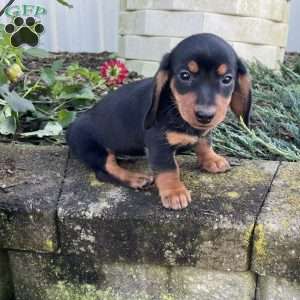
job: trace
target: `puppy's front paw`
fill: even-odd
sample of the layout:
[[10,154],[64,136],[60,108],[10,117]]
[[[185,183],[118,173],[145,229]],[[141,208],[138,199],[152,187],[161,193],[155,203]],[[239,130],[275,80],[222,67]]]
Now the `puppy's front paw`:
[[230,165],[228,161],[223,157],[219,155],[215,154],[216,155],[213,155],[208,158],[200,163],[200,168],[208,172],[213,173],[220,173],[225,172],[230,169]]
[[183,184],[179,187],[175,189],[170,189],[160,190],[160,195],[162,203],[165,208],[171,208],[169,209],[179,210],[187,207],[191,201],[191,197],[190,193]]

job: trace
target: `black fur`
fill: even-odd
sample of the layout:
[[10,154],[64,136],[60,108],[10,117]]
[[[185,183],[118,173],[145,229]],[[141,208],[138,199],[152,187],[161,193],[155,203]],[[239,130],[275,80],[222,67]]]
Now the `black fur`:
[[[171,53],[165,55],[162,61],[156,77],[142,80],[123,86],[106,96],[90,110],[80,115],[76,121],[72,124],[67,133],[67,141],[71,149],[77,156],[81,160],[94,170],[100,179],[112,177],[106,171],[105,166],[108,150],[117,155],[138,155],[147,152],[148,158],[151,168],[155,171],[174,170],[176,166],[174,158],[176,147],[169,145],[165,135],[166,131],[174,131],[196,136],[200,136],[204,133],[203,129],[193,127],[182,118],[175,104],[170,87],[170,82],[173,77],[176,88],[182,95],[191,91],[198,95],[199,104],[214,105],[216,93],[228,97],[234,90],[237,76],[246,72],[245,68],[230,45],[220,38],[211,34],[198,34],[190,37],[181,42]],[[192,60],[196,61],[201,67],[199,74],[193,76],[192,81],[184,82],[179,78],[181,70],[186,70],[188,62]],[[229,66],[228,72],[233,76],[233,83],[227,86],[222,86],[219,78],[215,71],[220,64],[225,64]],[[161,75],[167,80],[158,94],[157,89],[160,83],[156,79]],[[250,112],[245,112],[247,118]]]

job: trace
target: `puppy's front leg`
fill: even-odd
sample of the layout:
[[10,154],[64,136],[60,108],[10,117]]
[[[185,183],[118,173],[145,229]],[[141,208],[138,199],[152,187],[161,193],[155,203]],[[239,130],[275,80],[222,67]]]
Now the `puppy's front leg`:
[[162,203],[165,208],[170,208],[176,210],[186,208],[191,201],[190,193],[180,179],[180,174],[178,166],[174,156],[174,150],[170,146],[165,143],[157,143],[148,147],[148,156],[150,165],[155,174],[155,183],[159,191],[159,193]]
[[208,172],[213,173],[219,173],[224,172],[230,169],[230,165],[228,161],[223,157],[215,153],[213,149],[211,143],[211,139],[209,135],[208,137],[202,138],[201,138],[196,146],[196,152],[200,168]]
[[176,209],[174,210],[186,208],[191,201],[191,197],[190,193],[186,188],[184,184],[180,181],[179,174],[179,170],[175,170],[169,171],[159,173],[155,178],[155,182],[157,187],[158,187],[159,193],[162,203],[165,208]]

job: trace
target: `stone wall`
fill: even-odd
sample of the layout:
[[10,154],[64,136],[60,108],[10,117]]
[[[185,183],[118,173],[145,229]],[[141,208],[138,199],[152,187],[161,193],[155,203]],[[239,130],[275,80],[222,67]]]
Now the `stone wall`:
[[[200,172],[193,157],[179,156],[178,161],[181,167],[183,180],[192,193],[193,201],[189,208],[181,211],[164,210],[154,187],[147,191],[138,191],[97,181],[92,173],[69,155],[67,149],[62,147],[40,147],[0,144],[0,300],[10,300],[14,296],[16,300],[167,300],[254,300],[300,300],[300,190],[299,186],[300,164],[265,161],[231,160],[233,168],[225,174],[214,175]],[[144,160],[122,163],[133,169],[147,170]]]
[[278,62],[283,60],[284,52],[287,43],[288,23],[288,2],[284,0],[233,0],[229,1],[215,0],[190,0],[186,1],[176,0],[161,1],[157,0],[122,0],[119,30],[119,55],[127,60],[128,67],[147,76],[153,76],[158,67],[158,63],[161,57],[185,37],[196,33],[207,32],[218,34],[231,43],[240,56],[249,61],[257,60],[274,69],[278,67]]

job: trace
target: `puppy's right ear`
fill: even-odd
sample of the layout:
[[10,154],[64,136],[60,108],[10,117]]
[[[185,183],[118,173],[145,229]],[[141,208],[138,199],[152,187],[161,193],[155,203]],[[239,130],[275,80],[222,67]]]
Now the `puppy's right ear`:
[[168,53],[166,54],[165,54],[160,64],[160,65],[159,69],[154,78],[154,84],[151,104],[144,121],[144,129],[148,129],[153,126],[154,123],[156,118],[162,91],[167,82],[168,82],[170,74],[170,54]]

